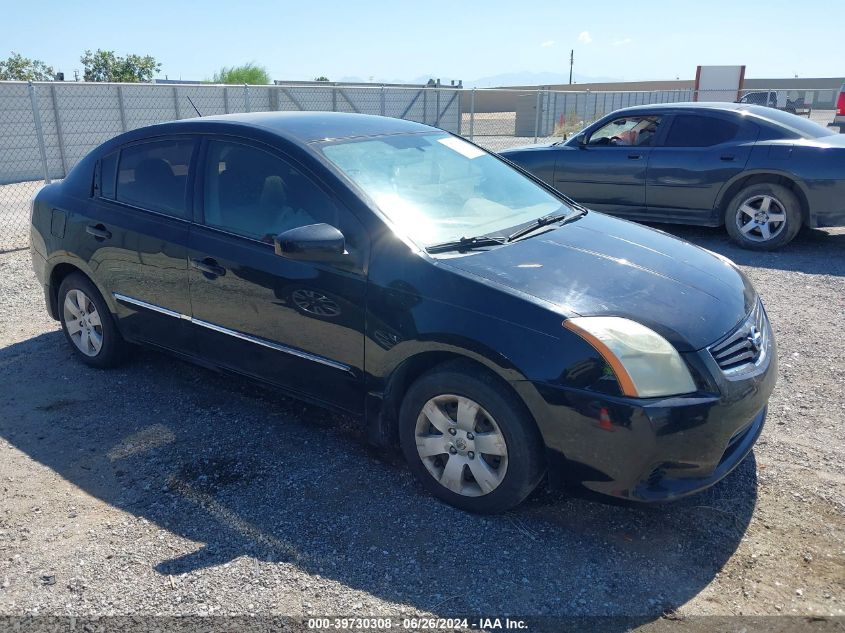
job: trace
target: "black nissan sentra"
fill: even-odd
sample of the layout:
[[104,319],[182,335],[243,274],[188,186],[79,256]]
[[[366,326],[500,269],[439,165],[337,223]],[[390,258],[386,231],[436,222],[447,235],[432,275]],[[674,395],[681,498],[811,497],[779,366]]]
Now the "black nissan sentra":
[[520,503],[546,475],[551,485],[574,483],[601,494],[644,502],[674,499],[715,484],[743,460],[761,432],[776,373],[775,343],[762,303],[746,277],[729,260],[656,231],[590,211],[465,140],[422,124],[382,117],[317,112],[231,115],[173,122],[130,131],[103,144],[81,160],[63,182],[44,187],[33,201],[31,243],[34,268],[44,287],[47,308],[81,362],[104,368],[124,360],[130,343],[145,343],[200,363],[266,381],[289,394],[359,416],[372,442],[402,452],[424,488],[448,503],[475,512],[499,512]]

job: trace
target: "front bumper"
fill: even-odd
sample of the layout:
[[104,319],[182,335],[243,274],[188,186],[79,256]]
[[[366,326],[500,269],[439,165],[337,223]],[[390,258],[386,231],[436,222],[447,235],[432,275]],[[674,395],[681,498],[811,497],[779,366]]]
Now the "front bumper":
[[764,426],[768,400],[775,386],[777,370],[776,345],[767,322],[767,337],[764,360],[750,371],[732,377],[721,371],[708,350],[684,355],[701,388],[696,394],[662,399],[642,399],[608,396],[541,383],[533,383],[546,405],[541,428],[547,448],[550,484],[558,486],[575,483],[590,491],[622,499],[646,502],[669,501],[700,491],[716,483],[736,468],[751,451]]

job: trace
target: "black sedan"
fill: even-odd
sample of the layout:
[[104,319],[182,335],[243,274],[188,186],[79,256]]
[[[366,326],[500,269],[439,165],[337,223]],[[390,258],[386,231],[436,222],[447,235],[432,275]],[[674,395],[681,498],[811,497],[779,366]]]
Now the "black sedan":
[[771,250],[791,242],[802,226],[821,227],[845,225],[845,136],[802,117],[762,106],[727,103],[679,103],[633,107],[615,111],[564,142],[501,151],[502,155],[585,206],[633,220],[717,226],[724,225],[733,241],[748,249]]
[[469,511],[497,512],[520,503],[547,473],[550,483],[579,482],[596,493],[643,501],[672,499],[705,488],[725,476],[749,453],[762,428],[776,373],[775,343],[762,303],[746,277],[728,260],[655,231],[589,211],[467,141],[424,125],[389,118],[333,113],[256,113],[179,121],[131,131],[101,145],[78,164],[63,182],[46,186],[33,201],[31,252],[50,315],[60,320],[68,342],[80,361],[99,368],[123,361],[130,343],[146,343],[202,364],[269,382],[283,392],[358,416],[373,443],[401,450],[422,484],[437,497]]

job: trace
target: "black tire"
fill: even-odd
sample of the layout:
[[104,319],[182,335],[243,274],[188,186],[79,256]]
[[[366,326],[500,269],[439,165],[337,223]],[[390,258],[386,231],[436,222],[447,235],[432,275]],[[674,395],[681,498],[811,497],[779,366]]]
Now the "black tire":
[[[758,183],[744,188],[735,195],[727,206],[724,217],[726,229],[732,241],[746,249],[761,251],[768,251],[780,248],[792,241],[801,229],[802,223],[801,205],[797,197],[789,188],[773,183]],[[740,223],[751,218],[739,209],[751,201],[751,208],[765,197],[772,198],[770,204],[783,209],[785,220],[782,224],[778,223],[775,229],[768,229],[771,237],[766,239],[760,228],[752,228],[748,235],[741,230]]]
[[[457,361],[444,364],[428,372],[415,381],[404,396],[399,417],[399,435],[401,447],[411,470],[424,487],[433,495],[453,506],[470,512],[488,514],[502,512],[518,505],[534,490],[544,475],[543,443],[536,425],[522,403],[497,378],[467,363]],[[427,468],[417,450],[416,441],[417,422],[426,403],[433,398],[448,394],[467,398],[478,404],[494,419],[500,430],[507,448],[507,464],[504,476],[493,490],[479,496],[467,496],[452,491],[441,484]],[[469,465],[463,472],[466,478],[473,479]]]
[[[57,305],[63,332],[71,348],[77,357],[86,364],[98,368],[107,368],[117,366],[126,359],[128,352],[128,346],[119,332],[117,328],[110,310],[95,285],[84,275],[80,273],[73,273],[64,278],[59,288]],[[99,350],[89,355],[82,351],[70,334],[66,317],[65,303],[68,295],[71,291],[81,291],[90,301],[94,306],[99,317],[100,325],[96,330],[100,337],[102,342]]]

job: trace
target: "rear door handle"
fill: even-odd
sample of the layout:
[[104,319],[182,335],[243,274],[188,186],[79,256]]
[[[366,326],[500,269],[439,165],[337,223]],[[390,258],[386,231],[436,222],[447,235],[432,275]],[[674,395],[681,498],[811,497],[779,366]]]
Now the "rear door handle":
[[226,269],[218,264],[213,258],[204,258],[203,260],[191,259],[191,266],[206,274],[217,277],[225,275]]
[[642,156],[642,154],[636,153],[629,153],[628,155],[628,159],[635,160],[639,160]]
[[97,241],[103,241],[112,237],[111,231],[110,233],[103,224],[98,224],[96,225],[90,225],[86,226],[86,232],[94,237]]
[[722,154],[719,158],[723,161],[731,161],[735,160],[735,155],[731,154]]

